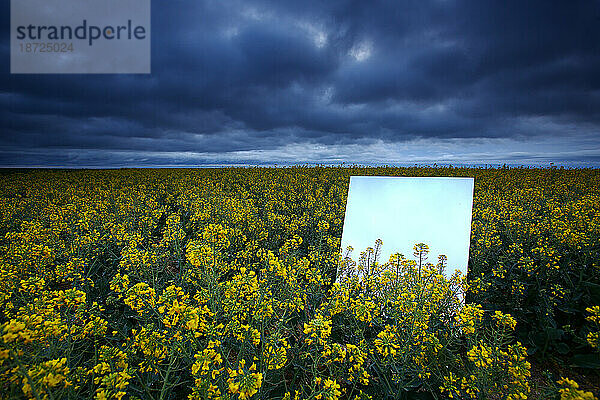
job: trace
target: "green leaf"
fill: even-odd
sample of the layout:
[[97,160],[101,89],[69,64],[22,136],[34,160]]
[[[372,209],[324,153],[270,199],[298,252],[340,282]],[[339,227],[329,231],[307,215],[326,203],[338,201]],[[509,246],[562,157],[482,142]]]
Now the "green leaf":
[[565,313],[570,314],[576,314],[580,312],[581,312],[581,310],[564,305],[561,305],[557,307],[557,309]]
[[585,286],[589,291],[591,297],[595,302],[599,302],[600,300],[600,285],[590,282],[583,282],[583,286]]
[[569,346],[566,344],[562,342],[556,345],[556,349],[558,353],[563,354],[567,354],[570,350]]
[[534,345],[533,346],[529,346],[527,349],[527,354],[530,356],[536,353],[538,349],[538,347]]
[[590,291],[593,291],[599,294],[600,294],[600,284],[598,284],[591,282],[589,282],[585,281],[587,282],[582,282],[582,284],[590,289]]
[[546,331],[548,339],[553,341],[557,340],[561,338],[564,332],[562,329],[552,328],[547,328]]
[[572,357],[573,366],[583,368],[600,369],[600,354],[577,354]]
[[431,394],[424,392],[410,392],[406,395],[407,400],[433,400],[434,398]]

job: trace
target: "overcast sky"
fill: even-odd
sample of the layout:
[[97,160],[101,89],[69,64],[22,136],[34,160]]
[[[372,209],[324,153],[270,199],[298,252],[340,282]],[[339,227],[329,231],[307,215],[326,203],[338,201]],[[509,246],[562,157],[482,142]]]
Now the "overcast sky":
[[154,0],[152,4],[152,75],[9,75],[9,0],[2,0],[0,7],[2,33],[0,47],[0,166],[124,166],[339,162],[360,163],[510,163],[534,165],[562,164],[600,166],[600,1],[449,0],[381,1],[305,1]]

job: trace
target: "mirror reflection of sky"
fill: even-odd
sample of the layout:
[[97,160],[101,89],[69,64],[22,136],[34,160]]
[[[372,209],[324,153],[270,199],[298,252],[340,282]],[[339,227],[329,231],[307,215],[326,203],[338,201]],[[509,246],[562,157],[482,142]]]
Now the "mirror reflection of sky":
[[350,245],[355,249],[351,254],[351,259],[358,260],[361,251],[373,246],[376,239],[380,238],[384,241],[379,263],[387,262],[391,254],[398,252],[404,254],[406,258],[413,259],[413,246],[417,243],[426,243],[430,250],[427,261],[436,264],[441,253],[448,257],[446,272],[450,276],[457,268],[466,274],[468,260],[470,237],[474,178],[418,177],[374,177],[352,176],[350,181],[342,239],[342,252]]

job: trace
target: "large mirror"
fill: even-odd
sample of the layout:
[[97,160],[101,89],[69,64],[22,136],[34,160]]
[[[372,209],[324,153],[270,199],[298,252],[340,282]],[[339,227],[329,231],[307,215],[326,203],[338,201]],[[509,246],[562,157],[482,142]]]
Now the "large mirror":
[[[428,247],[427,262],[438,264],[440,254],[446,257],[443,270],[445,275],[451,276],[457,269],[466,274],[469,254],[474,178],[434,177],[394,177],[352,176],[350,180],[341,245],[342,254],[346,255],[348,245],[355,249],[349,255],[350,259],[357,260],[361,252],[370,247],[379,251],[378,258],[380,264],[387,262],[392,254],[401,253],[408,259],[415,259],[415,245],[424,244]],[[380,247],[375,244],[378,238],[383,242]]]

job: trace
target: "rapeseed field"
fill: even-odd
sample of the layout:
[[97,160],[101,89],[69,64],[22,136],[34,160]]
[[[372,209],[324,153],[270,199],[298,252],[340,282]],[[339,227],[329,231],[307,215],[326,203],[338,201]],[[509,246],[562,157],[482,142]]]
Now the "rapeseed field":
[[[0,398],[55,399],[343,399],[596,399],[600,364],[600,171],[592,169],[570,169],[414,167],[410,168],[294,167],[274,168],[74,170],[6,170],[0,176]],[[444,274],[444,259],[429,260],[427,243],[416,243],[409,258],[394,253],[388,260],[378,260],[381,240],[368,249],[356,249],[348,258],[339,255],[348,183],[350,175],[429,176],[463,176],[476,178],[468,276]]]

